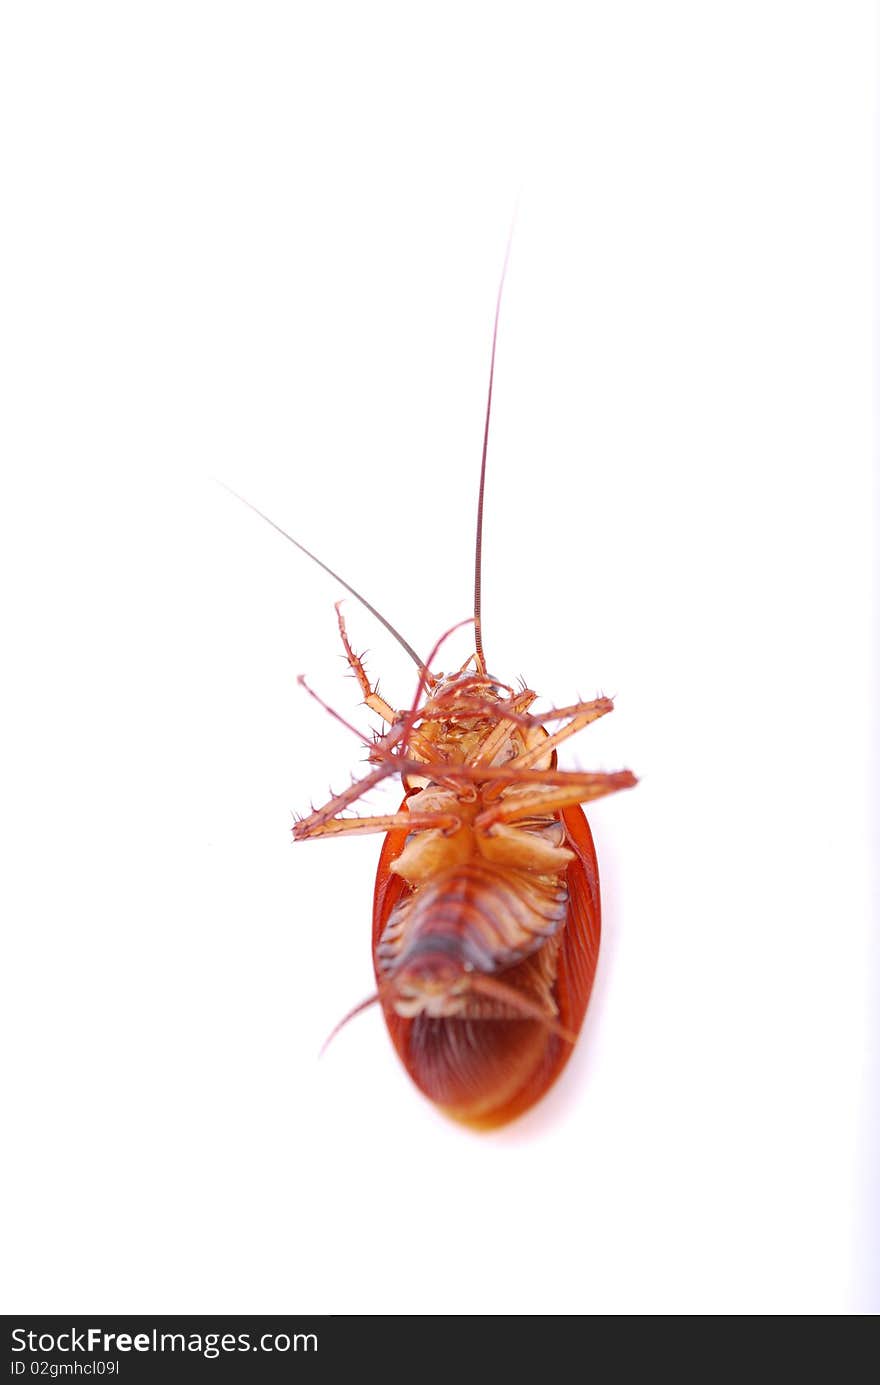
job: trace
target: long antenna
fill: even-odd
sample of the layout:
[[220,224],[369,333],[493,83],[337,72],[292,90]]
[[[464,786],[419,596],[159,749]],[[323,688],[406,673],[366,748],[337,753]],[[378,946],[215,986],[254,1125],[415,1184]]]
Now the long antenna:
[[498,328],[502,296],[513,236],[513,224],[509,234],[499,285],[494,322],[486,412],[478,499],[475,553],[474,601],[475,653],[478,671],[485,675],[486,663],[483,649],[481,620],[482,556],[482,536],[486,466]]
[[230,494],[268,524],[344,587],[381,623],[412,659],[421,673],[425,670],[425,665],[411,646],[398,631],[366,598],[319,558],[257,507],[225,483],[218,480],[218,484]]

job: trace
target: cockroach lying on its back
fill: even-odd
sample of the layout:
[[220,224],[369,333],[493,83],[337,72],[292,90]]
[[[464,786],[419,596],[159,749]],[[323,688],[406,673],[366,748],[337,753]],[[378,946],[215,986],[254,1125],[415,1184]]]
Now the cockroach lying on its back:
[[[346,1020],[375,1002],[381,1006],[392,1042],[416,1086],[448,1115],[477,1128],[491,1128],[509,1121],[536,1103],[563,1070],[581,1028],[596,971],[600,937],[599,877],[593,841],[581,804],[637,783],[632,772],[590,773],[557,769],[557,746],[613,708],[605,697],[532,715],[535,691],[515,691],[489,672],[483,649],[481,619],[481,540],[486,461],[503,273],[495,314],[480,478],[475,558],[474,653],[459,671],[445,675],[431,670],[447,631],[424,664],[403,637],[359,593],[258,509],[258,514],[351,592],[396,638],[420,669],[415,697],[407,711],[397,711],[380,697],[350,643],[338,605],[339,635],[367,705],[388,727],[370,746],[371,772],[294,825],[295,840],[365,833],[385,833],[375,884],[372,937],[377,993],[349,1014]],[[392,775],[400,775],[405,796],[396,814],[357,817],[346,813],[365,793]]]

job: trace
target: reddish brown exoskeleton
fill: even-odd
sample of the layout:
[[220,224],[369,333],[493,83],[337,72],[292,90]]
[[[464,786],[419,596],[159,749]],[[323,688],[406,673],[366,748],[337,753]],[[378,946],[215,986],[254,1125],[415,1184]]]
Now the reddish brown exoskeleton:
[[[350,643],[339,607],[336,612],[345,653],[367,705],[388,727],[370,745],[371,772],[294,825],[295,840],[363,833],[385,833],[375,884],[372,940],[377,992],[345,1018],[379,1002],[395,1049],[415,1084],[446,1113],[476,1128],[497,1127],[527,1110],[546,1092],[566,1064],[583,1022],[595,974],[600,940],[599,877],[593,841],[581,804],[636,783],[632,772],[590,773],[557,769],[557,746],[613,708],[605,696],[534,715],[535,691],[515,691],[490,673],[483,651],[480,602],[482,515],[502,276],[495,315],[480,478],[475,564],[474,655],[452,675],[431,671],[446,632],[424,664],[408,643],[359,593],[259,510],[260,516],[337,579],[383,623],[420,668],[416,695],[407,711],[394,710],[377,692]],[[397,813],[354,817],[347,812],[369,790],[392,775],[400,775],[405,795]]]

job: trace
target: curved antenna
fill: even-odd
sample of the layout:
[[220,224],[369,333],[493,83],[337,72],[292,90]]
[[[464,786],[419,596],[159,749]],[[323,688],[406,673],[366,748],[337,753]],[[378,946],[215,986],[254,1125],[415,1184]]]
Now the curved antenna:
[[335,1026],[324,1042],[319,1053],[319,1058],[323,1056],[332,1041],[351,1020],[375,1004],[379,1002],[381,998],[378,992],[372,995],[352,1008]]
[[481,610],[482,566],[482,534],[487,453],[498,329],[502,296],[513,236],[513,226],[511,226],[506,249],[497,296],[492,343],[489,379],[478,498],[475,556],[474,597],[475,655],[479,673],[486,674],[486,664],[482,641]]
[[257,507],[225,483],[218,480],[218,484],[241,503],[262,519],[339,583],[367,609],[386,629],[400,645],[414,662],[421,673],[426,672],[426,666],[411,646],[394,626],[360,593],[336,572]]
[[468,991],[489,999],[497,1001],[513,1010],[518,1017],[536,1021],[565,1042],[573,1045],[576,1041],[577,1035],[563,1026],[546,1013],[540,1005],[513,987],[495,978],[485,974],[471,974],[468,979]]

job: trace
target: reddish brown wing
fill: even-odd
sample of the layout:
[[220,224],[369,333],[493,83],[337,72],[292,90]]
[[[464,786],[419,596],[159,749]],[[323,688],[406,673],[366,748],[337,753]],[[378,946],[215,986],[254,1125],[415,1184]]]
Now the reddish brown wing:
[[[569,1059],[573,1046],[536,1022],[496,1020],[414,1020],[401,1018],[390,1006],[383,1008],[390,1037],[405,1067],[420,1089],[453,1117],[479,1129],[503,1125],[533,1106],[555,1081]],[[570,848],[577,854],[566,873],[569,896],[568,914],[561,934],[554,991],[561,1026],[576,1035],[582,1026],[595,975],[600,941],[600,905],[598,869],[591,832],[581,807],[570,807],[561,812]],[[373,956],[393,908],[409,889],[405,882],[389,869],[406,844],[407,833],[403,830],[387,834],[379,861],[374,894]]]
[[557,986],[557,1002],[560,1008],[560,1021],[565,1028],[576,1034],[580,1031],[591,993],[598,960],[601,931],[601,913],[598,865],[591,831],[583,811],[578,805],[562,810],[561,816],[566,829],[567,845],[576,852],[577,858],[568,868],[567,877],[570,899],[569,914],[564,934]]
[[[391,865],[401,853],[406,843],[408,832],[404,829],[388,832],[385,837],[378,865],[374,893],[372,944],[374,954],[391,912],[397,903],[408,891],[408,887],[402,877],[395,874],[390,870]],[[405,798],[399,811],[403,810],[406,804]]]

